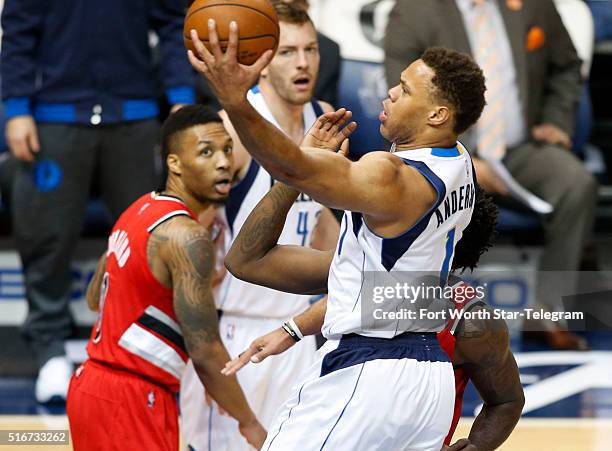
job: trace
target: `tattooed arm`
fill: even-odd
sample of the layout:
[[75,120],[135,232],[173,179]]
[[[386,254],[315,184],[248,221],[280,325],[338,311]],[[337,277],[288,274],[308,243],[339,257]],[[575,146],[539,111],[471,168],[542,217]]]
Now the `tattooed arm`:
[[277,183],[259,203],[251,213],[240,231],[226,257],[225,262],[227,269],[238,278],[256,284],[282,291],[301,294],[318,294],[327,292],[327,278],[334,251],[321,251],[300,246],[278,245],[277,242],[283,229],[287,214],[300,193],[281,183]]
[[[461,440],[465,444],[471,444],[473,448],[463,446],[449,449],[470,449],[485,451],[496,449],[507,439],[519,420],[524,403],[524,396],[517,365],[509,347],[509,338],[506,323],[500,319],[465,318],[458,332],[455,353],[454,364],[463,366],[484,401],[484,406],[472,425],[468,440]],[[489,307],[476,307],[472,311],[485,310],[493,313]]]
[[183,334],[188,353],[192,360],[196,371],[208,391],[223,409],[238,421],[244,436],[253,443],[246,434],[256,431],[255,445],[260,446],[265,438],[265,433],[252,412],[236,379],[223,376],[220,372],[229,356],[219,337],[217,314],[211,290],[211,280],[214,269],[214,257],[212,244],[208,232],[200,225],[187,217],[176,217],[154,230],[149,249],[154,250],[157,242],[161,259],[162,267],[153,265],[154,274],[160,274],[163,280],[163,269],[166,268],[172,284],[174,303],[174,309]]
[[86,294],[86,298],[88,306],[92,311],[97,311],[99,306],[100,296],[100,292],[103,276],[106,270],[107,252],[105,251],[102,255],[99,260],[94,274],[88,286]]

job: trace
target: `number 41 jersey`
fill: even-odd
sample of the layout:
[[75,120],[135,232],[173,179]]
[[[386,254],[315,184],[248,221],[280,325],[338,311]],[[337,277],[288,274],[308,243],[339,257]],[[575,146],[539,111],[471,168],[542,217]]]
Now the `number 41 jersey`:
[[[309,297],[281,292],[242,281],[227,273],[223,281],[217,296],[217,305],[224,313],[254,317],[286,319],[302,312],[308,305]],[[225,217],[228,228],[225,234],[225,247],[229,248],[249,215],[261,199],[268,193],[274,182],[272,176],[252,158],[246,176],[232,188],[229,200],[225,207]],[[305,246],[310,245],[315,226],[324,207],[305,194],[301,194],[289,211],[286,222],[278,243]],[[261,115],[280,129],[258,88],[253,88],[248,95],[248,99]],[[305,130],[308,130],[323,111],[316,100],[304,105],[303,117]]]

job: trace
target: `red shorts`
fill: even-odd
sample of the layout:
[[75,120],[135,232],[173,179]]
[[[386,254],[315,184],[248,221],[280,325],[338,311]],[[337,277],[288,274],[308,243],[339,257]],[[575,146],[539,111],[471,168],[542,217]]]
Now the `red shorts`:
[[67,400],[67,410],[74,451],[119,450],[177,451],[179,447],[178,410],[176,395],[167,389],[147,381],[131,373],[114,369],[105,365],[87,360],[73,375],[70,385]]

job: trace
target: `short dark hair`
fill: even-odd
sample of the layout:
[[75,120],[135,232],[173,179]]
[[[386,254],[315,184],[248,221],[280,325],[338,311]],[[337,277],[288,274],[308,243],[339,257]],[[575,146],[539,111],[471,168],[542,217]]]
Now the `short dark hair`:
[[204,125],[210,123],[222,123],[222,119],[216,111],[210,107],[203,105],[196,104],[183,107],[174,113],[170,114],[164,123],[162,129],[162,145],[161,152],[164,163],[167,157],[171,152],[172,142],[173,138],[179,133],[196,125]]
[[472,270],[477,267],[480,258],[492,245],[497,234],[496,230],[498,213],[498,209],[490,195],[486,194],[484,190],[476,183],[476,189],[474,209],[470,223],[463,232],[462,237],[455,247],[455,254],[452,267],[453,270],[461,269],[464,271],[468,269]]
[[478,121],[485,105],[485,80],[482,70],[469,55],[441,47],[433,47],[426,50],[421,57],[422,61],[435,72],[432,82],[439,98],[451,104],[455,114],[454,133],[461,134]]
[[164,189],[167,177],[167,165],[166,161],[169,154],[172,153],[175,137],[182,132],[194,126],[203,125],[210,123],[223,123],[222,119],[216,111],[208,106],[197,104],[182,107],[177,111],[169,115],[162,127],[161,150],[163,177],[161,189]]
[[273,6],[280,22],[282,22],[297,25],[302,25],[306,23],[313,23],[304,5],[304,2],[298,1],[287,2],[282,0],[271,0],[270,2]]

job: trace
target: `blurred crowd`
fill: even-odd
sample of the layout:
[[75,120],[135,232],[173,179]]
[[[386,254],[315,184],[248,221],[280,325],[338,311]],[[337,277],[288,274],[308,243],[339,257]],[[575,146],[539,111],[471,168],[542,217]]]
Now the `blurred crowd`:
[[[82,229],[84,215],[92,185],[104,201],[112,221],[139,196],[160,186],[160,166],[156,151],[160,120],[183,105],[197,102],[217,104],[205,82],[194,75],[183,46],[183,23],[186,0],[107,0],[100,2],[65,0],[5,0],[2,12],[1,87],[7,152],[1,158],[3,208],[10,208],[15,244],[23,266],[29,311],[22,331],[35,352],[40,370],[39,380],[64,365],[64,341],[73,334],[74,325],[68,309],[70,293],[70,263]],[[430,46],[443,46],[470,53],[482,68],[488,81],[487,106],[479,123],[461,139],[472,150],[479,183],[503,205],[512,205],[508,188],[493,168],[501,162],[518,183],[554,206],[554,213],[542,216],[545,239],[541,270],[578,271],[584,250],[591,239],[597,203],[597,181],[580,160],[590,125],[576,114],[582,99],[588,99],[588,77],[595,42],[612,39],[612,0],[448,0],[443,1],[397,0],[390,11],[384,45],[384,65],[388,87],[398,84],[401,72]],[[341,43],[319,33],[320,70],[315,97],[339,108],[338,88],[341,72]],[[555,348],[584,349],[582,339],[557,326],[548,329],[542,338]],[[292,0],[308,10],[308,0]],[[538,301],[546,307],[546,301],[543,293]]]

